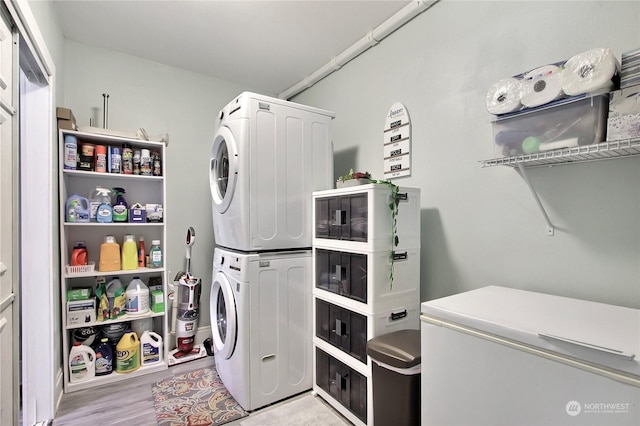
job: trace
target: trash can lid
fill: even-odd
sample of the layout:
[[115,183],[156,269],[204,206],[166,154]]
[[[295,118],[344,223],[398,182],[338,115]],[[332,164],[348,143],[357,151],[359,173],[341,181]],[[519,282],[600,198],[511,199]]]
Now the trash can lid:
[[373,359],[397,368],[409,368],[417,365],[421,363],[420,330],[401,330],[373,338],[367,342],[367,354]]

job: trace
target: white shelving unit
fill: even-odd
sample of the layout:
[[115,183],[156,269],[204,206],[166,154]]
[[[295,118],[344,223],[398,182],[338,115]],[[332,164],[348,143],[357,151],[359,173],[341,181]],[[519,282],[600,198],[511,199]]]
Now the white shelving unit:
[[[393,247],[392,214],[389,205],[392,200],[391,188],[384,184],[369,184],[313,193],[314,204],[313,265],[314,280],[313,301],[314,323],[314,377],[313,390],[353,423],[357,425],[373,424],[373,391],[371,359],[366,355],[366,344],[371,338],[402,329],[419,329],[420,279],[420,190],[411,188],[399,188],[399,204],[397,220],[398,246]],[[393,285],[390,278],[392,249],[395,253],[393,264]]]
[[520,165],[528,168],[535,167],[548,166],[602,160],[640,155],[640,139],[627,139],[625,140],[603,142],[598,144],[586,145],[549,151],[538,152],[530,154],[526,154],[509,157],[489,159],[481,161],[482,168],[502,165],[516,168]]
[[[166,244],[166,176],[165,169],[166,159],[164,143],[67,130],[59,130],[60,160],[59,184],[61,273],[60,286],[64,383],[64,392],[72,392],[119,381],[167,369],[168,350],[167,345],[169,335],[167,312],[168,276],[165,268],[141,268],[108,272],[99,272],[100,247],[106,235],[113,235],[122,248],[125,234],[133,234],[138,242],[138,237],[144,237],[147,254],[154,238],[160,240],[164,252]],[[163,337],[163,361],[143,367],[129,373],[118,373],[114,370],[111,374],[100,376],[84,381],[71,383],[69,372],[69,353],[73,343],[72,331],[84,327],[94,327],[98,328],[111,324],[139,320],[152,318],[154,331]],[[119,277],[125,288],[134,277],[140,277],[147,285],[150,278],[160,278],[165,300],[165,310],[161,312],[151,312],[139,315],[126,314],[118,319],[89,321],[76,325],[67,325],[67,290],[74,288],[90,288],[95,291],[96,279],[103,278],[108,283],[115,276]],[[149,176],[64,169],[64,135],[74,135],[77,139],[79,153],[83,143],[116,147],[122,149],[122,144],[129,144],[134,149],[146,149],[159,152],[162,165],[162,176]],[[97,186],[109,188],[120,187],[126,189],[125,197],[130,207],[133,203],[157,203],[163,206],[163,223],[134,223],[126,222],[98,223],[66,222],[66,201],[70,196],[76,194],[89,199],[91,191]],[[84,242],[87,248],[89,261],[95,263],[95,270],[88,272],[70,273],[67,269],[74,244],[80,241]]]
[[481,161],[482,167],[505,166],[516,168],[529,188],[542,214],[547,225],[547,235],[552,237],[555,233],[555,228],[527,175],[526,168],[571,164],[627,157],[640,155],[640,138],[612,141],[608,141],[597,144],[586,145],[549,151],[545,151],[508,157],[490,159]]

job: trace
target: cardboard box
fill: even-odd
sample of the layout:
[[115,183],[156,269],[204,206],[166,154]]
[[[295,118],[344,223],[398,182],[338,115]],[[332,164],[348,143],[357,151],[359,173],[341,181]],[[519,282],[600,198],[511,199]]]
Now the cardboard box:
[[612,141],[636,138],[640,137],[640,85],[636,85],[618,90],[612,92],[609,104],[609,113],[607,123],[607,141]]
[[92,291],[91,288],[75,288],[77,289],[73,289],[67,290],[67,301],[71,301],[88,300],[91,296]]
[[130,208],[129,213],[129,223],[146,223],[147,216],[146,213],[146,207],[138,203],[134,203]]
[[57,107],[56,112],[57,119],[58,123],[58,128],[66,130],[77,130],[76,120],[71,110],[67,108],[61,107]]
[[164,294],[162,290],[153,290],[151,293],[151,310],[156,313],[165,311],[164,310]]
[[92,323],[96,321],[96,301],[94,298],[89,300],[85,300],[71,301],[67,302],[67,326],[71,326]]
[[57,107],[56,112],[56,117],[59,119],[69,120],[74,122],[75,124],[75,118],[71,110],[71,109],[66,108],[62,107]]
[[147,203],[146,206],[146,212],[147,222],[163,222],[163,208],[161,204],[155,204]]
[[69,120],[65,120],[59,119],[57,121],[58,127],[59,129],[68,130],[77,130],[77,126],[76,123]]

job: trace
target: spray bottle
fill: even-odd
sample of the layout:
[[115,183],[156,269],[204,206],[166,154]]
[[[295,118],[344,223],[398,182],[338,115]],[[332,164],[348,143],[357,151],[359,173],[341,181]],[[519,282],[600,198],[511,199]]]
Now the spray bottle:
[[126,200],[124,196],[125,192],[123,188],[118,187],[114,187],[113,191],[115,194],[115,202],[113,205],[113,222],[126,222],[128,215],[128,205]]
[[107,223],[112,222],[113,216],[111,204],[111,189],[100,187],[96,187],[92,192],[90,197],[91,215],[91,221],[94,221],[102,223]]

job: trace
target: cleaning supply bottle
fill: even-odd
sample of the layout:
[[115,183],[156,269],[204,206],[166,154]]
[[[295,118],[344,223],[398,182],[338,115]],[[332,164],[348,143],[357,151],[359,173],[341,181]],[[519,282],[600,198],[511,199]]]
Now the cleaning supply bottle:
[[147,313],[150,309],[150,296],[149,289],[143,281],[136,275],[127,287],[126,294],[127,298],[126,305],[127,315],[138,315]]
[[74,194],[67,199],[66,206],[66,222],[89,222],[89,218],[90,210],[89,200],[76,194]]
[[83,345],[79,342],[76,342],[71,349],[69,357],[70,383],[74,383],[89,380],[95,377],[95,363],[96,355],[93,349],[89,346]]
[[118,187],[114,187],[113,192],[115,195],[115,201],[112,206],[113,210],[113,222],[127,222],[128,214],[128,205],[126,200],[124,196],[125,192],[123,188]]
[[119,373],[129,373],[137,370],[140,366],[140,343],[135,332],[128,331],[121,338],[116,347],[116,371]]
[[77,150],[77,138],[72,135],[65,135],[64,140],[64,169],[75,170],[77,167],[77,157],[78,159]]
[[133,270],[138,268],[138,252],[136,243],[133,235],[127,234],[124,239],[122,247],[121,266],[123,270]]
[[95,150],[95,172],[107,173],[107,147],[104,145],[96,145]]
[[152,240],[152,244],[149,255],[150,257],[149,268],[161,268],[163,264],[163,260],[162,251],[160,247],[160,240]]
[[84,242],[75,242],[70,261],[70,265],[73,266],[88,265],[88,252]]
[[111,190],[104,188],[99,189],[100,197],[100,203],[97,208],[96,213],[96,221],[100,223],[111,223],[113,220],[113,211],[111,203]]
[[113,235],[107,235],[103,243],[100,248],[99,271],[102,272],[117,271],[121,269],[120,247]]
[[98,207],[102,204],[111,204],[111,191],[107,188],[97,186],[91,193],[89,198],[90,206],[90,219],[93,223],[97,221],[97,213]]
[[144,241],[144,237],[140,236],[142,237],[139,237],[138,248],[138,267],[143,269],[146,265],[146,254]]
[[143,366],[156,363],[161,362],[163,358],[162,353],[162,337],[154,332],[152,331],[144,331],[140,339],[141,355],[141,365]]
[[106,294],[109,306],[108,319],[116,319],[122,316],[126,313],[126,291],[118,276],[114,276],[113,278],[106,287]]
[[96,347],[95,353],[96,357],[95,366],[95,375],[99,376],[111,374],[113,370],[113,348],[108,338],[105,337],[101,339],[101,343]]

